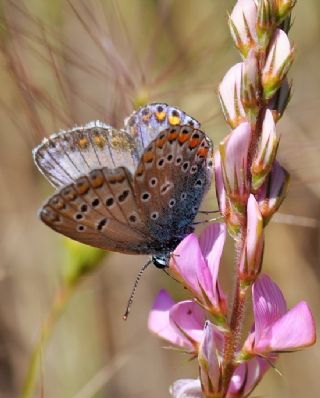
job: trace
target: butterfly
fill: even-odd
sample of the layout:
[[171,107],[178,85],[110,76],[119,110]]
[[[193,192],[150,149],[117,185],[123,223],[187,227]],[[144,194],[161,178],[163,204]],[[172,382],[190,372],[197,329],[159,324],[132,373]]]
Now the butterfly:
[[140,108],[125,120],[123,129],[119,130],[99,121],[93,121],[81,127],[76,127],[52,135],[33,150],[33,158],[40,171],[57,190],[47,201],[40,210],[40,219],[52,229],[79,242],[103,249],[130,254],[149,254],[154,265],[163,269],[168,266],[171,254],[182,239],[194,230],[193,223],[204,195],[209,188],[213,173],[213,143],[200,128],[200,123],[177,108],[161,103],[153,103]]

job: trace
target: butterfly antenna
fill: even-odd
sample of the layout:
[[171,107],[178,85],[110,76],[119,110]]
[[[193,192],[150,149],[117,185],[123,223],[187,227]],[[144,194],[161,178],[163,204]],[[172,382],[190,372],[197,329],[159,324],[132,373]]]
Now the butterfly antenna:
[[152,260],[150,260],[145,264],[143,265],[138,274],[134,283],[131,294],[129,298],[125,313],[124,312],[123,319],[123,320],[127,320],[128,317],[130,312],[133,301],[137,288],[138,285],[142,275],[146,269],[152,262]]

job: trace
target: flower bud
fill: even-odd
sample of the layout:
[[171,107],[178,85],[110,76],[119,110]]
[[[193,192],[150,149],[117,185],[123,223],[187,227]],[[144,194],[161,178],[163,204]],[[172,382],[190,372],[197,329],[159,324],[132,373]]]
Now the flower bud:
[[262,49],[266,49],[269,43],[271,35],[273,34],[276,25],[275,14],[275,9],[274,0],[260,0],[258,4],[257,30],[257,34],[259,43]]
[[242,63],[238,63],[231,68],[229,70],[224,77],[219,87],[219,97],[226,121],[233,128],[237,127],[241,123],[246,120],[246,116],[241,100],[240,92],[242,75]]
[[291,98],[291,92],[292,84],[291,82],[289,83],[287,78],[285,78],[282,83],[280,87],[269,103],[268,107],[272,110],[273,115],[275,122],[279,121],[283,114]]
[[217,343],[218,331],[215,327],[210,321],[206,321],[203,338],[201,342],[199,347],[198,358],[200,379],[203,392],[205,396],[215,396],[219,392],[220,380],[221,373],[220,368],[219,360],[217,354],[218,354]]
[[279,142],[276,132],[276,128],[272,113],[270,110],[267,110],[263,121],[262,129],[262,133],[257,146],[257,151],[253,159],[251,168],[252,180],[252,186],[255,192],[262,185],[270,171],[274,162]]
[[241,95],[241,101],[245,110],[248,119],[254,124],[258,110],[258,106],[257,99],[258,101],[259,80],[259,76],[257,60],[253,49],[248,54],[242,65],[242,72]]
[[266,225],[270,220],[272,216],[279,208],[286,195],[289,181],[289,173],[277,162],[275,162],[269,175],[265,182],[259,190],[256,195],[256,196],[260,211],[264,219],[264,225]]
[[244,57],[246,57],[250,49],[255,47],[257,40],[256,31],[257,11],[257,7],[254,0],[238,0],[229,18],[229,25],[232,36],[236,46]]
[[248,201],[247,210],[247,230],[245,242],[241,255],[240,270],[240,277],[245,286],[256,279],[260,272],[261,268],[264,243],[263,223],[263,219],[257,202],[254,196],[251,194]]
[[229,134],[220,145],[219,149],[221,158],[222,173],[226,194],[229,199],[231,204],[240,214],[245,212],[246,206],[250,191],[250,183],[248,180],[248,153],[251,140],[251,127],[249,123],[246,122],[241,124]]
[[279,88],[289,69],[293,61],[294,51],[290,44],[289,40],[285,32],[280,29],[277,29],[271,44],[270,48],[265,65],[262,71],[262,83],[264,95],[265,99],[270,99],[276,92]]
[[277,17],[278,21],[281,21],[286,18],[291,11],[294,6],[295,6],[296,2],[296,0],[275,0],[276,12]]

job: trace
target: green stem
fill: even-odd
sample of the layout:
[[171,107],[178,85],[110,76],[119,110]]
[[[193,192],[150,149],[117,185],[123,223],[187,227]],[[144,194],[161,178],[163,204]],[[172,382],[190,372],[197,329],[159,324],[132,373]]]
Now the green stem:
[[64,286],[58,290],[55,297],[49,313],[46,320],[42,325],[39,337],[33,348],[29,362],[21,396],[23,398],[31,398],[34,392],[42,357],[43,350],[52,334],[54,327],[65,309],[70,297],[75,289],[75,285],[70,286]]

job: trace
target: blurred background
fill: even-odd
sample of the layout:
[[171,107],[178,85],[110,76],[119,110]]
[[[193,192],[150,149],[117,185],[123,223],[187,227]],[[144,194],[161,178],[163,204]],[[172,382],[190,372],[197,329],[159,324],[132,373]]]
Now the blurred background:
[[[53,333],[43,350],[40,371],[34,396],[50,398],[120,398],[169,397],[168,387],[176,378],[196,377],[198,367],[183,355],[162,348],[165,344],[147,331],[148,312],[159,289],[165,286],[177,300],[186,297],[181,287],[157,270],[149,268],[142,280],[128,322],[122,322],[122,316],[135,276],[147,258],[111,253],[105,255],[71,244],[38,221],[37,210],[53,190],[35,168],[30,150],[51,133],[98,118],[120,128],[124,118],[140,105],[153,101],[162,101],[177,106],[199,120],[214,142],[218,143],[228,131],[219,108],[217,97],[217,87],[225,72],[240,58],[232,43],[227,26],[227,11],[231,11],[234,1],[206,0],[57,0],[53,2],[34,0],[2,0],[0,11],[0,138],[0,251],[0,398],[20,396],[32,350],[39,336],[41,326],[49,315]],[[297,50],[297,57],[289,76],[294,80],[292,101],[278,127],[281,134],[280,157],[292,176],[288,197],[281,209],[282,217],[268,226],[264,268],[281,287],[290,307],[303,299],[307,300],[319,322],[320,296],[320,276],[319,259],[320,131],[317,123],[320,109],[320,4],[318,0],[299,1],[295,8],[290,36]],[[282,377],[271,369],[252,396],[280,398],[314,398],[319,396],[319,346],[281,357],[277,365]],[[221,273],[226,291],[232,292],[233,251],[230,241],[225,250]],[[61,286],[66,283],[74,287],[64,296],[63,313],[51,312],[52,305],[61,299]],[[213,188],[203,205],[203,209],[216,209]],[[75,285],[80,268],[85,277]],[[96,269],[89,274],[89,267]]]

